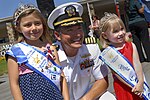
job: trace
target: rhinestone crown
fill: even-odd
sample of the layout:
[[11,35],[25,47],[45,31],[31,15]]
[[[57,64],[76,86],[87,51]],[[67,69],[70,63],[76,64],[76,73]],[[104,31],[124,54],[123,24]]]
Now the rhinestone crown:
[[39,11],[40,13],[40,10],[35,6],[31,4],[27,4],[25,5],[20,5],[20,7],[15,11],[14,16],[14,23],[16,26],[16,22],[22,13],[26,12],[25,11],[33,9]]
[[118,18],[118,16],[116,14],[112,13],[105,12],[104,15],[105,16],[101,18],[100,22],[100,26],[99,27],[101,33],[103,28],[109,20],[113,18]]

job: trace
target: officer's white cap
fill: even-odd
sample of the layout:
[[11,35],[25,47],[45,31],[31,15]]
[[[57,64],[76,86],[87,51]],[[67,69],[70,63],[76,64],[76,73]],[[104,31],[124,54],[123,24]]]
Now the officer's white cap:
[[[54,27],[60,25],[62,26],[66,26],[71,25],[74,23],[74,24],[78,23],[83,22],[81,17],[83,12],[83,6],[80,4],[76,2],[69,2],[71,3],[66,3],[59,6],[54,9],[51,13],[48,18],[48,22],[47,20],[48,26],[52,29],[56,28]],[[75,9],[76,14],[78,15],[72,15],[72,11],[73,11],[75,10],[70,9],[71,8],[75,8]],[[67,6],[69,9],[67,11],[66,13]],[[72,7],[69,6],[74,6]]]

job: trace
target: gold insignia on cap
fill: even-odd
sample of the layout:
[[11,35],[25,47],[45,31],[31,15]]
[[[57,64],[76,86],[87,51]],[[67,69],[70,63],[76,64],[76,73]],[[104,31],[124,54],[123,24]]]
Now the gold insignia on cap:
[[69,17],[71,17],[76,14],[76,10],[75,7],[71,6],[68,6],[68,8],[67,6],[65,10]]
[[76,21],[74,21],[66,23],[61,24],[61,26],[67,26],[74,25],[78,23],[83,23],[82,19],[81,21],[79,20]]
[[81,22],[83,22],[81,17],[75,17],[67,19],[54,23],[54,26],[56,26],[60,24],[68,22],[77,20],[81,20]]

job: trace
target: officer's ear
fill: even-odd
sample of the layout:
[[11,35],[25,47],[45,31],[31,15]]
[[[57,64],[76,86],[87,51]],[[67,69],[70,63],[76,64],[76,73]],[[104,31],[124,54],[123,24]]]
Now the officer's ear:
[[56,39],[60,41],[61,40],[60,35],[60,33],[56,31],[54,31],[54,35]]

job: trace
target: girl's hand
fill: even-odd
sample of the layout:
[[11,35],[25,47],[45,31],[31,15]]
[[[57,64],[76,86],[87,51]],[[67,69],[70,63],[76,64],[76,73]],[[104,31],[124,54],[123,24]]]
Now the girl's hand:
[[141,97],[142,97],[143,91],[143,84],[140,84],[139,82],[132,88],[132,92],[133,92],[137,95]]

